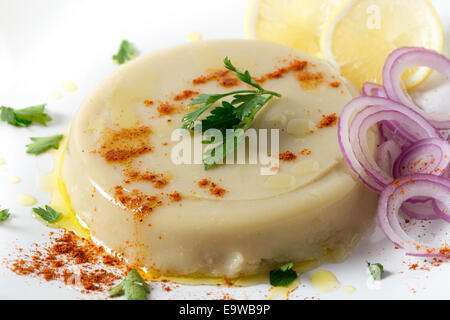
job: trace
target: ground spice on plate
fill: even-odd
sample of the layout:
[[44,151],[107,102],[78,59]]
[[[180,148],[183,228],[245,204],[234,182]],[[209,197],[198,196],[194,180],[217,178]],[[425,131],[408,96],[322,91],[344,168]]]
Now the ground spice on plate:
[[123,260],[109,254],[101,247],[96,245],[90,240],[82,239],[72,232],[66,231],[59,231],[55,233],[50,233],[50,241],[44,244],[33,244],[31,249],[27,252],[19,247],[16,253],[3,260],[4,264],[13,272],[18,275],[31,276],[39,278],[46,281],[60,281],[67,285],[73,286],[78,289],[83,293],[107,293],[109,289],[127,274],[128,268]]

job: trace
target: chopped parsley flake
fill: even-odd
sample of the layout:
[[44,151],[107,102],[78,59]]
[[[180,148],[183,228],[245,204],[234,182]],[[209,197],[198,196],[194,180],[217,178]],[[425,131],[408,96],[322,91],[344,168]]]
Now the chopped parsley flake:
[[59,144],[62,139],[65,136],[61,135],[53,135],[55,136],[43,137],[34,137],[30,138],[32,141],[32,143],[27,145],[27,153],[32,154],[38,155],[47,151],[50,149],[57,149],[59,148]]
[[381,280],[382,276],[382,275],[384,272],[384,266],[379,263],[372,264],[372,263],[367,262],[367,266],[370,273],[374,280]]
[[10,216],[9,209],[5,209],[0,211],[0,222],[3,222],[7,220]]
[[60,217],[61,215],[62,214],[56,211],[52,208],[46,204],[45,209],[40,207],[32,209],[35,215],[36,215],[45,221],[49,223],[53,223],[57,221]]
[[290,262],[277,269],[270,272],[270,284],[275,287],[287,287],[293,283],[298,277],[298,276],[295,270],[293,270],[293,264],[294,263]]
[[112,57],[113,61],[118,64],[121,65],[129,61],[135,57],[136,55],[136,50],[132,44],[128,41],[124,39],[121,43],[120,48],[117,54]]
[[0,120],[6,122],[11,125],[18,127],[27,127],[34,123],[38,123],[42,125],[46,126],[47,122],[53,120],[50,116],[44,112],[46,104],[42,104],[21,109],[15,109],[8,107],[0,106]]
[[147,296],[150,291],[148,286],[137,270],[133,269],[128,274],[122,282],[118,285],[112,288],[109,293],[110,297],[122,296],[124,295],[127,300],[147,300]]

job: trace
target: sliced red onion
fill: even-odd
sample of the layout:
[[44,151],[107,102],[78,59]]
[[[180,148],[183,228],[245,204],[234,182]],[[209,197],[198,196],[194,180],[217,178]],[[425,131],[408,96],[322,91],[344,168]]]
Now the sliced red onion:
[[[352,100],[344,109],[340,117],[338,127],[338,135],[340,146],[344,156],[351,168],[369,188],[379,193],[383,190],[386,185],[392,182],[392,177],[383,171],[371,156],[371,151],[367,141],[367,131],[373,126],[383,120],[394,121],[401,123],[404,128],[408,128],[409,132],[416,141],[433,137],[439,137],[437,131],[419,114],[412,109],[392,101],[388,99],[375,97],[360,97]],[[355,113],[356,115],[352,122],[351,120]]]
[[364,96],[369,96],[386,98],[388,96],[387,95],[384,89],[381,85],[376,84],[376,83],[366,82],[363,86],[362,88],[362,92]]
[[[450,114],[426,113],[408,94],[401,80],[404,71],[411,67],[424,66],[434,69],[450,80],[450,60],[435,52],[420,48],[405,47],[394,51],[387,59],[383,72],[384,87],[373,83],[365,83],[362,90],[364,96],[354,99],[344,109],[339,120],[338,133],[341,150],[350,167],[369,188],[381,194],[378,212],[380,225],[390,240],[398,246],[407,250],[409,255],[424,256],[437,256],[450,258],[450,248],[434,248],[409,237],[400,226],[398,215],[400,209],[411,218],[421,220],[442,219],[450,223],[450,135]],[[368,131],[378,123],[381,142],[375,161],[367,138]]]
[[[384,171],[389,173],[393,172],[394,178],[397,178],[417,173],[427,173],[442,176],[449,165],[450,159],[450,145],[444,140],[437,138],[423,139],[414,144],[402,152],[397,144],[391,140],[384,143],[379,147],[378,152],[377,162]],[[402,206],[402,211],[411,218],[418,220],[433,220],[441,218],[450,222],[450,216],[443,214],[434,200],[421,197],[408,200]],[[427,164],[423,163],[427,160]]]
[[[408,140],[402,133],[398,134],[394,134],[395,128],[399,128],[398,123],[393,122],[392,124],[388,121],[382,121],[379,125],[379,131],[381,142],[385,142],[389,140],[396,140],[396,141],[400,140],[400,145],[407,143],[412,143],[412,140]],[[383,87],[375,83],[370,82],[366,82],[363,86],[362,91],[363,95],[366,96],[387,98],[387,95]]]
[[450,223],[450,212],[447,210],[445,210],[445,205],[438,201],[433,201],[433,208],[439,218],[445,221]]
[[391,53],[387,58],[385,62],[383,71],[386,70],[390,70],[395,62],[395,61],[397,58],[405,53],[418,50],[423,48],[415,47],[408,47],[406,46],[393,50]]
[[439,204],[439,208],[444,214],[448,214],[450,209],[450,180],[440,176],[418,174],[396,180],[384,189],[379,200],[378,215],[378,219],[381,227],[389,239],[397,246],[406,250],[411,255],[433,257],[450,257],[450,250],[446,247],[436,248],[409,237],[400,225],[398,213],[399,209],[406,200],[418,197],[426,197],[434,199]]
[[430,138],[428,139],[424,139],[417,142],[405,149],[395,161],[393,168],[393,177],[396,178],[418,173],[427,174],[431,174],[441,176],[445,173],[450,163],[450,145],[445,140],[438,138]]
[[408,200],[404,202],[401,208],[401,211],[411,218],[417,220],[435,220],[441,218],[438,214],[439,209],[436,208],[434,199],[427,198],[421,197],[413,198]]
[[379,125],[379,130],[382,141],[386,141],[391,140],[395,141],[399,146],[411,145],[415,140],[414,136],[400,124],[398,122],[388,121],[384,120]]
[[[365,82],[362,88],[362,92],[364,96],[374,97],[378,97],[387,98],[387,95],[383,87],[383,86],[370,82]],[[379,132],[381,140],[381,142],[385,142],[389,140],[394,140],[395,136],[395,135],[391,134],[391,133],[389,129],[391,127],[395,127],[395,125],[393,126],[387,121],[382,121],[379,125]]]
[[392,140],[388,140],[380,145],[377,152],[377,163],[382,170],[386,173],[391,173],[392,171],[393,165],[395,161],[401,153],[401,149],[397,143]]
[[[400,112],[402,110],[398,108],[394,110],[383,110],[379,111],[380,108],[376,106],[370,106],[365,109],[356,115],[352,122],[350,130],[350,137],[358,136],[358,144],[354,146],[357,152],[360,151],[364,158],[363,165],[367,168],[371,168],[373,169],[366,172],[377,182],[384,187],[392,181],[392,173],[384,173],[383,170],[378,170],[378,166],[372,157],[370,151],[370,146],[368,145],[366,136],[369,129],[384,119],[391,121],[395,121],[404,124],[405,126],[413,128],[415,124],[407,115],[405,118],[405,114]],[[426,133],[421,133],[420,130],[415,132],[417,134],[416,139],[420,139],[421,135],[426,136]],[[403,107],[405,112],[406,110],[410,111],[410,109]],[[357,149],[361,146],[361,150]]]
[[406,53],[415,51],[422,48],[414,47],[402,47],[393,51],[387,58],[384,65],[383,72],[383,80],[384,78],[384,74],[386,73],[390,73],[393,66],[397,58]]
[[437,128],[444,130],[450,129],[450,114],[427,113],[415,102],[403,87],[401,77],[406,70],[411,67],[422,66],[426,66],[439,72],[445,76],[450,81],[450,60],[437,52],[421,48],[402,48],[393,52],[388,58],[383,71],[383,84],[385,91],[389,98],[412,108],[426,118]]

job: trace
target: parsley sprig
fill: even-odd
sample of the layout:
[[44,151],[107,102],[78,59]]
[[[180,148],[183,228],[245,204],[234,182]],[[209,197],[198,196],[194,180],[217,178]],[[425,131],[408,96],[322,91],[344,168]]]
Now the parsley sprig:
[[133,269],[127,275],[123,281],[118,285],[112,288],[109,292],[110,297],[113,297],[125,295],[126,300],[147,300],[147,296],[150,291],[148,286],[137,270]]
[[14,109],[10,107],[0,106],[0,120],[6,122],[11,125],[18,127],[27,127],[34,123],[38,123],[42,125],[46,126],[47,122],[53,120],[49,115],[45,113],[45,104],[40,104],[42,105],[38,105],[20,109]]
[[[202,128],[202,132],[212,129],[220,130],[225,137],[227,133],[226,130],[231,129],[236,130],[234,133],[233,144],[228,146],[225,138],[221,145],[223,149],[222,153],[217,153],[213,152],[203,160],[205,164],[206,171],[217,164],[230,152],[236,149],[240,143],[244,140],[244,133],[251,125],[257,113],[274,97],[281,98],[281,94],[271,91],[266,90],[259,85],[251,76],[249,71],[241,72],[233,65],[227,56],[224,60],[225,68],[235,73],[240,80],[256,89],[250,90],[240,90],[222,94],[201,94],[191,102],[190,107],[199,107],[198,109],[184,116],[182,129],[194,130],[195,124],[203,114],[215,104],[221,100],[228,97],[232,97],[232,102],[222,101],[222,105],[214,108],[206,119],[201,120]],[[204,141],[205,144],[211,144],[215,141]]]

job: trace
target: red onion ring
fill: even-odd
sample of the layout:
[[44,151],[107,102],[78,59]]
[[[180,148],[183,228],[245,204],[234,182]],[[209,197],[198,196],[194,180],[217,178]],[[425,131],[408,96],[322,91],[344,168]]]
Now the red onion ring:
[[400,47],[402,48],[395,49],[387,58],[385,62],[383,70],[383,75],[385,71],[390,71],[392,67],[392,66],[397,58],[402,55],[409,52],[415,51],[422,48],[414,47]]
[[393,140],[400,146],[411,145],[415,140],[414,136],[409,133],[409,131],[404,129],[400,123],[393,121],[382,121],[379,125],[379,131],[383,142],[384,141]]
[[[395,160],[392,171],[395,179],[404,176],[418,173],[442,176],[445,174],[450,162],[450,145],[444,140],[437,138],[432,138],[419,141],[404,150],[399,157]],[[450,221],[450,217],[445,215],[433,199],[420,197],[416,199],[410,199],[402,205],[402,211],[410,217],[419,220],[432,220],[440,218]]]
[[417,220],[427,221],[428,220],[435,220],[441,218],[438,214],[439,209],[435,207],[435,203],[434,199],[419,197],[417,198],[413,198],[406,201],[402,204],[401,211],[411,218]]
[[388,140],[380,145],[377,152],[377,159],[376,161],[379,166],[384,172],[388,173],[392,172],[393,165],[395,161],[401,154],[401,149],[397,143],[392,140]]
[[387,98],[387,95],[383,87],[375,83],[367,82],[363,84],[362,91],[362,92],[364,96],[371,96],[378,97]]
[[[385,142],[389,140],[395,140],[401,145],[406,144],[404,143],[410,144],[413,140],[407,137],[408,136],[407,131],[405,135],[405,133],[397,133],[398,129],[395,129],[400,127],[398,123],[394,122],[392,123],[388,121],[382,121],[379,125],[379,132],[382,142]],[[387,95],[383,87],[375,83],[367,82],[363,85],[362,92],[364,96],[378,97],[387,98]]]
[[387,58],[384,65],[383,72],[383,81],[384,79],[384,75],[390,73],[393,66],[397,58],[404,54],[409,52],[416,51],[419,49],[423,49],[422,48],[414,47],[402,47],[393,51]]
[[[365,82],[362,88],[362,92],[364,96],[374,97],[378,97],[387,98],[387,95],[383,87],[375,83],[369,82]],[[395,128],[397,125],[392,125],[387,121],[382,121],[379,125],[379,132],[382,142],[385,142],[389,140],[394,140],[397,136],[388,131],[394,131],[390,128]],[[399,144],[403,145],[403,141]]]
[[450,60],[437,52],[421,48],[402,48],[393,52],[388,58],[383,71],[383,83],[385,91],[389,98],[412,108],[426,118],[437,128],[444,130],[450,129],[450,114],[427,113],[416,103],[402,86],[401,77],[406,69],[417,66],[426,66],[439,72],[445,76],[450,81]]
[[445,221],[450,223],[450,212],[446,211],[444,206],[439,202],[437,201],[433,201],[433,208],[436,213],[437,217]]
[[430,174],[442,176],[445,172],[450,163],[450,145],[445,140],[438,138],[430,138],[421,140],[406,148],[394,162],[393,171],[394,178],[405,176],[418,173],[425,174]]
[[[437,132],[420,114],[409,108],[385,98],[369,97],[358,97],[349,102],[342,112],[338,124],[338,138],[342,152],[350,167],[369,188],[379,193],[394,179],[391,176],[386,174],[370,156],[371,152],[367,142],[366,135],[368,130],[374,125],[383,120],[397,121],[411,130],[410,134],[417,140],[434,137],[439,137]],[[355,118],[351,121],[352,116],[356,113]]]
[[[369,170],[368,173],[374,180],[384,187],[392,181],[392,174],[382,174],[385,172],[377,170],[378,166],[370,155],[370,149],[365,136],[369,129],[384,119],[388,119],[388,121],[394,121],[403,123],[412,128],[414,123],[410,122],[409,119],[401,120],[403,115],[399,114],[400,109],[397,108],[395,111],[378,111],[380,107],[374,106],[370,106],[357,114],[353,120],[350,130],[351,132],[351,138],[353,135],[352,130],[358,137],[358,143],[361,148],[362,155],[367,162],[366,168],[369,166],[375,170]],[[356,150],[358,151],[358,145],[355,145]],[[419,139],[418,135],[415,139]]]
[[409,199],[423,196],[432,198],[439,202],[440,209],[447,215],[450,209],[450,180],[445,178],[432,175],[424,175],[420,174],[407,177],[403,177],[395,181],[385,188],[380,197],[378,211],[378,218],[380,225],[388,238],[399,247],[407,250],[409,255],[432,257],[450,257],[450,252],[449,248],[434,248],[417,240],[415,240],[408,236],[401,227],[398,217],[399,209],[404,202]]

